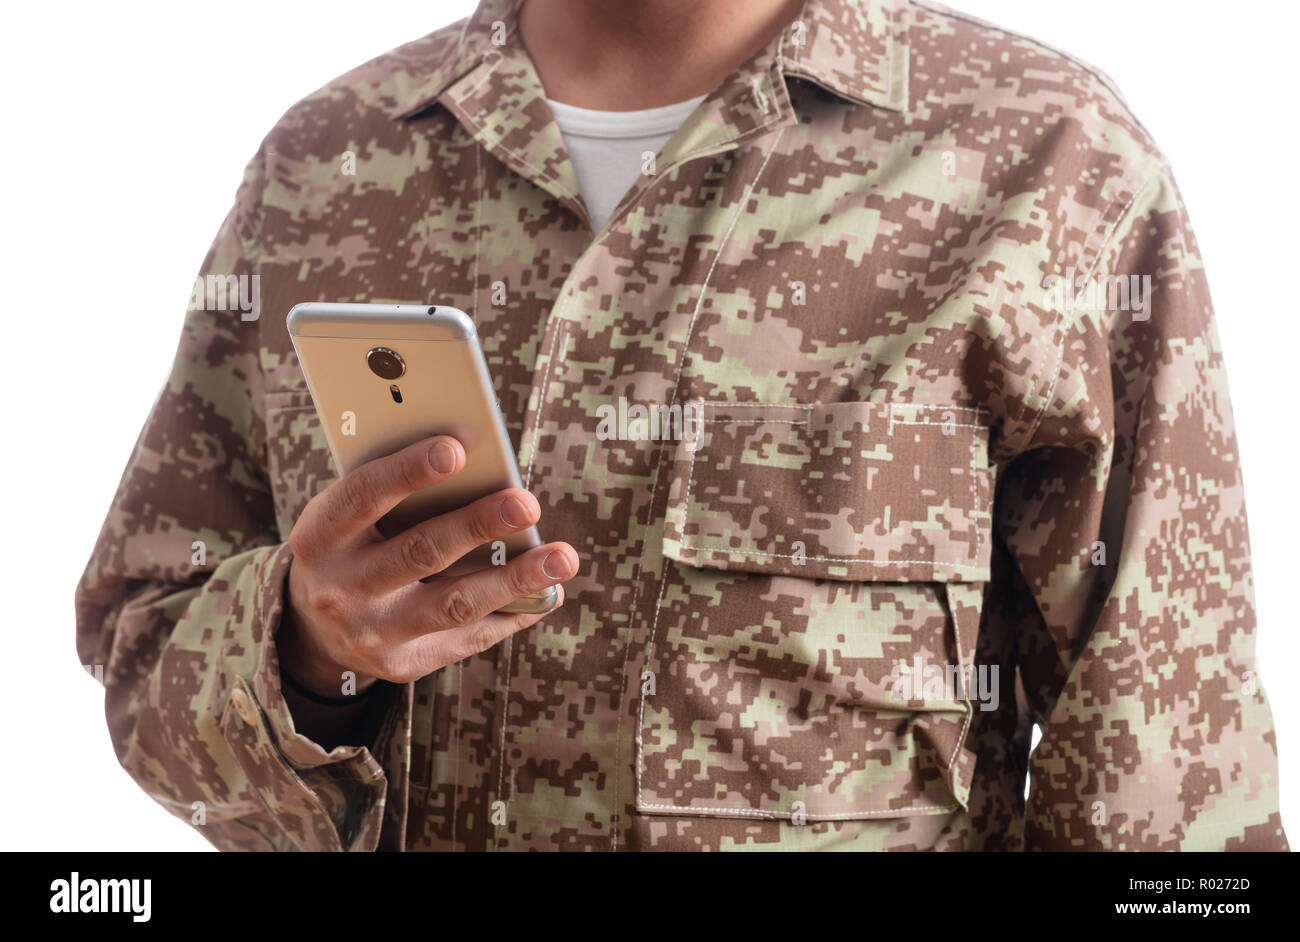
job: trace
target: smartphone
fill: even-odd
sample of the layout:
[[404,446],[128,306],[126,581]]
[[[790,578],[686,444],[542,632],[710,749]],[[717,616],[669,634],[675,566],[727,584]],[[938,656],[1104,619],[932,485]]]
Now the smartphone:
[[[456,437],[464,447],[467,461],[461,471],[446,481],[411,494],[376,524],[382,534],[389,537],[429,518],[460,508],[494,491],[523,484],[472,319],[454,307],[347,303],[305,303],[296,305],[287,316],[289,332],[336,466],[341,474],[439,433]],[[453,576],[487,568],[542,544],[536,526],[499,541],[478,547],[440,575]],[[516,600],[499,611],[516,613],[543,613],[553,608],[559,595],[554,585],[541,593]]]

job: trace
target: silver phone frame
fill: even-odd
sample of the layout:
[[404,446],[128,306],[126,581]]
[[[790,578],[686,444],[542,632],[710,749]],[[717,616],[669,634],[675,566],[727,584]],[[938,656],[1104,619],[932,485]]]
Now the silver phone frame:
[[[326,367],[324,353],[315,352],[321,345],[305,341],[358,341],[357,347],[399,347],[403,344],[444,341],[468,354],[472,388],[464,394],[478,399],[472,410],[478,417],[491,416],[487,430],[474,425],[475,455],[485,451],[494,459],[494,467],[465,468],[440,491],[436,487],[417,492],[387,515],[379,529],[388,536],[433,515],[461,506],[500,487],[522,487],[522,479],[474,323],[465,312],[451,306],[355,303],[305,302],[293,306],[285,323],[336,467],[343,476],[364,461],[351,461],[332,420],[322,412],[322,389],[323,375],[337,374],[337,357]],[[504,613],[542,614],[553,609],[558,599],[558,589],[554,585],[540,593],[517,600],[498,610]],[[505,541],[510,557],[542,543],[535,525]],[[472,554],[477,561],[451,567],[444,575],[458,575],[485,568],[481,561],[488,555],[486,546]],[[363,362],[356,371],[359,376],[374,377]],[[381,451],[388,454],[406,445],[400,444]],[[322,367],[313,377],[313,366]],[[427,434],[440,434],[436,427]],[[404,444],[420,440],[419,435]]]

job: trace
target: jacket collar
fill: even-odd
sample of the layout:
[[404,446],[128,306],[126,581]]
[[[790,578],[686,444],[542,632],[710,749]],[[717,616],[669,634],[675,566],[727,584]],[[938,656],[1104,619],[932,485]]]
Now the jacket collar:
[[908,108],[908,53],[906,25],[907,0],[807,0],[800,15],[787,30],[788,41],[783,44],[782,62],[785,74],[802,77],[847,100],[895,111],[906,112]]
[[[776,62],[784,75],[803,78],[848,101],[896,111],[907,111],[908,48],[906,41],[906,0],[806,0],[799,17],[754,58],[759,62]],[[393,111],[396,117],[411,117],[427,109],[454,85],[510,52],[523,53],[517,34],[518,8],[524,0],[482,0],[472,15],[464,21],[454,44],[441,46],[432,62],[417,64],[397,96]]]
[[[689,160],[733,150],[772,131],[794,125],[799,121],[787,83],[788,76],[810,81],[853,104],[905,112],[907,63],[903,0],[807,0],[799,16],[709,94],[660,151],[654,171],[640,175],[610,220],[655,180]],[[518,8],[524,0],[483,0],[453,40],[446,32],[429,38],[437,49],[417,44],[405,54],[413,69],[398,76],[395,113],[402,118],[416,117],[437,104],[454,116],[471,138],[518,174],[546,191],[577,215],[590,221],[576,175],[532,62],[518,36]],[[427,61],[430,66],[421,74],[418,64]]]
[[417,71],[409,79],[408,87],[398,93],[394,110],[396,117],[411,117],[427,109],[452,85],[489,59],[500,55],[502,49],[519,45],[517,32],[519,7],[523,0],[480,0],[478,7],[463,23],[454,44],[448,48],[445,44],[434,51],[435,61],[427,63],[428,69],[422,74]]

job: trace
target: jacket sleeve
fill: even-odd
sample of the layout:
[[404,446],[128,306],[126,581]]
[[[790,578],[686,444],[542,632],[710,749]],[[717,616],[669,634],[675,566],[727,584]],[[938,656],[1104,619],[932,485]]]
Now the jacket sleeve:
[[1047,403],[1000,485],[998,530],[1033,614],[1017,637],[1020,676],[1032,718],[1042,727],[1042,739],[1030,757],[1025,846],[1032,850],[1231,850],[1287,848],[1279,812],[1275,736],[1255,657],[1255,612],[1239,453],[1207,284],[1181,197],[1163,166],[1140,188],[1100,252],[1081,304],[1065,312],[1063,337]]
[[231,301],[239,279],[258,275],[258,233],[263,174],[261,155],[250,163],[236,201],[203,265],[201,277],[230,286],[223,303],[219,292],[191,302],[172,371],[134,448],[76,594],[78,655],[104,681],[107,722],[119,762],[147,793],[222,849],[367,850],[399,841],[405,812],[405,740],[409,736],[410,688],[398,688],[372,748],[340,745],[329,753],[296,731],[281,692],[275,642],[291,555],[277,531],[264,459],[258,323]]

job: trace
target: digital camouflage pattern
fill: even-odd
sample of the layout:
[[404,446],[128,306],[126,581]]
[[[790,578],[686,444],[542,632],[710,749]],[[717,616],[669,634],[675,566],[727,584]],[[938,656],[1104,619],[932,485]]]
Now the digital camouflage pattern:
[[[80,658],[105,665],[107,719],[122,765],[162,804],[188,820],[202,801],[202,834],[222,849],[716,849],[1284,849],[1270,711],[1256,674],[1252,585],[1238,454],[1205,275],[1168,165],[1104,76],[1040,44],[924,2],[810,0],[794,22],[710,95],[666,145],[600,233],[592,234],[573,171],[506,0],[486,0],[472,17],[367,63],[294,106],[266,138],[204,265],[204,275],[261,277],[260,319],[216,306],[189,311],[173,372],[141,436],[78,592]],[[284,541],[303,504],[336,476],[284,324],[291,305],[312,299],[458,305],[476,321],[527,484],[541,499],[543,536],[572,542],[584,561],[560,611],[499,646],[403,689],[374,744],[326,751],[297,733],[282,697],[274,642],[290,555]],[[599,410],[619,403],[698,406],[703,422],[696,440],[603,440]],[[997,669],[995,695],[901,683],[912,665]],[[1072,304],[1090,279],[1115,295],[1093,309]]]

